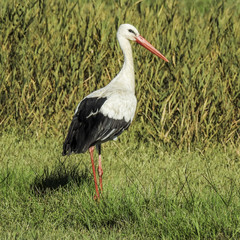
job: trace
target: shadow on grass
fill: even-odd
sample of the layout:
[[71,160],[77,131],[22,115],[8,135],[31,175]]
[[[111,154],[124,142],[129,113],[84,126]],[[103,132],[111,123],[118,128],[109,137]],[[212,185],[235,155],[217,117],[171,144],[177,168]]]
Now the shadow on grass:
[[54,168],[50,170],[51,169],[47,166],[45,167],[43,172],[41,175],[37,175],[34,180],[32,184],[30,186],[31,191],[36,195],[40,196],[44,196],[47,193],[58,190],[60,188],[71,186],[71,185],[76,184],[79,186],[87,182],[91,185],[91,177],[89,172],[87,169],[80,171],[79,172],[78,165],[76,165],[70,166],[65,164],[65,162],[58,161],[58,162]]

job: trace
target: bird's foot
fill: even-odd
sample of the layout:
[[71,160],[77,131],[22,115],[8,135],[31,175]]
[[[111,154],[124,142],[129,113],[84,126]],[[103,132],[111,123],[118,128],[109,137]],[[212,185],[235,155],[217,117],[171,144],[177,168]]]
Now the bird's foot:
[[99,201],[100,200],[100,196],[94,195],[93,199],[95,200],[93,201]]

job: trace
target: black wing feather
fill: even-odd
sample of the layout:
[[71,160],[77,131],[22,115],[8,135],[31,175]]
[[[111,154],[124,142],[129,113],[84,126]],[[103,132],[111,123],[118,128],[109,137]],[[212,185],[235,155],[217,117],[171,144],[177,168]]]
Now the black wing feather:
[[105,141],[111,140],[120,135],[123,131],[129,127],[131,121],[126,122],[124,119],[119,120],[113,119],[103,115],[100,110],[107,98],[96,98],[85,98],[80,104],[74,116],[69,129],[68,133],[63,146],[63,155],[74,153],[82,153],[86,151],[90,146],[94,146],[98,143],[107,142]]

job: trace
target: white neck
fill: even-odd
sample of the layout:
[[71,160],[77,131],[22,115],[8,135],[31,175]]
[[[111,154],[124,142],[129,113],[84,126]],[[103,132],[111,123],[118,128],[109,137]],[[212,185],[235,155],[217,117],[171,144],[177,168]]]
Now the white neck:
[[132,49],[129,40],[121,36],[117,36],[119,43],[124,55],[124,62],[123,66],[121,70],[115,78],[111,81],[110,85],[114,85],[119,86],[122,88],[125,88],[129,90],[130,91],[135,92],[135,85],[134,66],[132,53]]

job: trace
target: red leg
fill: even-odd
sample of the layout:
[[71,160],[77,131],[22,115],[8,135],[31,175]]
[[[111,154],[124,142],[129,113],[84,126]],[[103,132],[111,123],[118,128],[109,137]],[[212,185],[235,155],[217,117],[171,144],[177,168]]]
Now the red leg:
[[102,192],[103,190],[102,181],[102,177],[103,173],[101,159],[101,154],[99,154],[99,163],[98,170],[99,178],[100,188]]
[[95,185],[96,193],[96,198],[98,199],[100,198],[98,188],[97,182],[95,169],[94,162],[93,152],[94,150],[94,146],[90,147],[89,150],[91,159],[93,172]]

